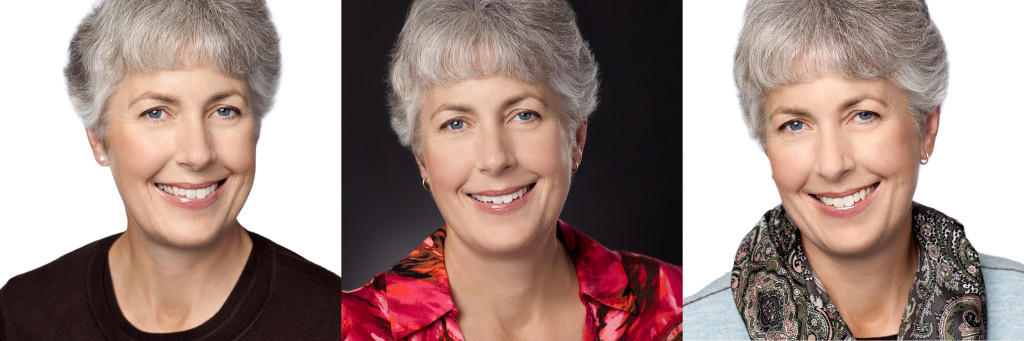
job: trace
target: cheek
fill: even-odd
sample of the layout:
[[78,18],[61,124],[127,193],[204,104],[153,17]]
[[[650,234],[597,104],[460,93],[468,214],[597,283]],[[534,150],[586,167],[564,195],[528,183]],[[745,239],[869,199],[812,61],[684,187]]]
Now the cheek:
[[893,127],[894,129],[880,131],[876,134],[865,136],[861,139],[858,158],[859,162],[873,173],[896,180],[916,178],[918,150],[920,146],[915,130],[910,127]]
[[813,170],[813,159],[806,155],[813,155],[813,151],[810,145],[775,143],[770,141],[766,143],[766,153],[769,159],[772,172],[772,177],[779,191],[783,195],[798,191],[803,187]]
[[254,136],[254,128],[240,129],[232,131],[214,132],[213,142],[213,146],[218,158],[227,168],[236,172],[250,172],[254,171],[255,165],[256,143]]
[[108,132],[108,153],[111,159],[111,164],[116,182],[120,183],[134,179],[147,180],[159,172],[173,156],[173,146],[166,142],[168,137],[150,132],[133,131],[119,127],[112,127]]
[[444,141],[423,141],[422,156],[429,178],[433,194],[448,192],[443,189],[458,189],[466,180],[469,174],[475,167],[474,153],[471,143]]
[[561,138],[558,132],[543,131],[529,136],[523,136],[516,142],[517,160],[521,164],[540,173],[557,175],[568,174],[570,167],[570,154],[568,148],[568,143],[565,139]]

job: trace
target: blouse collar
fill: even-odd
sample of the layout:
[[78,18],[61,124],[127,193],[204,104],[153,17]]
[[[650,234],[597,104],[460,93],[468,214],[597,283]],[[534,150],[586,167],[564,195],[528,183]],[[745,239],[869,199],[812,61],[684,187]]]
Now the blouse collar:
[[[429,236],[409,255],[393,266],[386,276],[386,304],[382,309],[391,322],[392,337],[402,339],[428,326],[449,313],[458,313],[452,298],[447,274],[444,264],[444,245],[446,230],[442,227]],[[631,313],[636,313],[634,292],[639,292],[641,283],[629,283],[619,254],[608,249],[559,220],[557,235],[573,262],[578,279],[581,297],[585,295],[606,306]]]

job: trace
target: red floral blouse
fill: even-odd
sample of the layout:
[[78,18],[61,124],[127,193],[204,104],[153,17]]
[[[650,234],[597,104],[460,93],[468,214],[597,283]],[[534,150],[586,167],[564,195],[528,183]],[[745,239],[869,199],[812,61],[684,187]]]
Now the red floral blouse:
[[[680,267],[634,253],[610,250],[559,220],[558,225],[558,237],[564,245],[574,264],[579,282],[580,296],[586,311],[585,340],[681,340],[682,320],[682,272]],[[456,322],[458,310],[451,297],[447,274],[444,265],[443,249],[446,231],[440,228],[418,246],[411,254],[392,267],[388,272],[377,275],[371,282],[356,290],[342,293],[341,336],[343,340],[465,340]]]

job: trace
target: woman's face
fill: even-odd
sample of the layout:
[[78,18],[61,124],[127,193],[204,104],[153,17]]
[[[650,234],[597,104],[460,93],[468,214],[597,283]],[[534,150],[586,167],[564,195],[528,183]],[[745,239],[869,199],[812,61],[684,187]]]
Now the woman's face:
[[94,132],[88,132],[95,157],[105,156],[108,160],[117,186],[126,208],[130,230],[134,228],[156,242],[179,247],[196,247],[208,244],[222,231],[237,224],[236,218],[252,188],[255,172],[256,122],[248,103],[249,93],[246,81],[224,75],[214,68],[205,66],[133,74],[123,78],[109,99],[107,114],[108,132],[105,150]]
[[562,132],[562,117],[559,97],[548,85],[541,83],[527,83],[500,76],[467,80],[443,87],[431,87],[426,91],[419,115],[422,147],[418,162],[422,176],[428,179],[432,194],[448,227],[449,239],[464,244],[477,251],[505,255],[525,252],[554,228],[569,189],[572,163],[572,158],[580,159],[585,137],[585,123],[578,129],[576,146],[570,150],[568,137]]
[[809,252],[846,256],[870,254],[884,247],[901,231],[909,234],[912,199],[917,184],[919,160],[925,158],[925,150],[931,153],[938,127],[938,111],[931,114],[924,128],[924,138],[919,134],[908,108],[904,92],[887,80],[855,81],[834,77],[823,77],[811,81],[778,87],[766,97],[765,113],[767,118],[765,149],[772,168],[773,177],[785,207],[802,234],[803,243]]

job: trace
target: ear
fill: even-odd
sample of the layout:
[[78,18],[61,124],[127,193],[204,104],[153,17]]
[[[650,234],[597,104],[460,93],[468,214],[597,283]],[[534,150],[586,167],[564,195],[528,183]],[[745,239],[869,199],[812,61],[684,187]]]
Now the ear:
[[421,178],[424,178],[429,180],[429,174],[424,164],[418,155],[414,153],[414,157],[418,166],[420,172]]
[[90,128],[86,128],[87,136],[91,149],[94,155],[96,162],[102,166],[106,166],[109,161],[102,139],[98,135],[95,130]]
[[574,160],[579,163],[582,163],[582,156],[586,140],[587,130],[588,121],[582,121],[577,129],[575,133],[576,142],[574,148],[571,155]]
[[[933,151],[934,149],[940,120],[941,106],[935,108],[934,112],[928,114],[928,117],[923,128],[924,130],[922,144],[923,150],[926,151],[929,156],[934,155]],[[920,155],[920,159],[925,159],[926,155]]]

